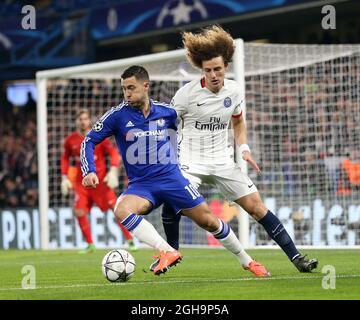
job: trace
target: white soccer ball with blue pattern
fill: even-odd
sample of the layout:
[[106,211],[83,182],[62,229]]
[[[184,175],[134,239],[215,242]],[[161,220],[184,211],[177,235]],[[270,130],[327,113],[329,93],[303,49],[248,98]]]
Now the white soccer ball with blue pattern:
[[134,257],[127,251],[122,249],[116,249],[118,250],[113,250],[107,253],[104,257],[102,261],[102,271],[105,278],[111,282],[125,282],[129,280],[134,274],[136,265]]

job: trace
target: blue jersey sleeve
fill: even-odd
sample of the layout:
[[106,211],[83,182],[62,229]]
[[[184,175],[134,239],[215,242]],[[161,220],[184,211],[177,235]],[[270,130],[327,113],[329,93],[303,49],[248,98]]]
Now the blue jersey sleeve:
[[176,110],[172,109],[170,110],[172,111],[169,125],[169,128],[176,130],[175,131],[177,130],[178,122],[177,118],[177,114]]
[[100,118],[100,120],[96,122],[85,138],[81,145],[80,157],[81,167],[82,172],[84,177],[91,172],[96,172],[96,168],[94,158],[94,152],[95,146],[101,142],[109,136],[116,135],[117,131],[116,120],[116,114],[115,112],[116,108],[112,108]]

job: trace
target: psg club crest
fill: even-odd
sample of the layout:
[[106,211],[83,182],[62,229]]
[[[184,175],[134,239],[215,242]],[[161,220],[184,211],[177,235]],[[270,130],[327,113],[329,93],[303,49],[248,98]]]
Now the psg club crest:
[[165,125],[165,120],[162,118],[161,118],[157,120],[157,124],[160,128],[161,127]]
[[175,103],[174,99],[172,99],[170,103],[170,106],[173,107],[174,107]]
[[226,97],[224,100],[224,106],[225,108],[229,108],[232,104],[232,101],[230,97]]
[[97,132],[102,130],[103,126],[103,123],[100,121],[99,121],[95,123],[93,127],[93,130]]

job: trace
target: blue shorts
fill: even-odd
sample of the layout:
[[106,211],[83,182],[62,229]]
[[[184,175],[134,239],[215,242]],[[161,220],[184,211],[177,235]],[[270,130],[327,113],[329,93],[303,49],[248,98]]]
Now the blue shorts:
[[195,207],[205,201],[204,199],[194,186],[182,175],[180,170],[178,171],[172,172],[143,181],[137,181],[130,183],[127,189],[123,193],[123,195],[130,194],[139,196],[148,200],[152,203],[154,209],[158,207],[165,202],[172,206],[176,213],[178,213],[184,209],[190,209]]

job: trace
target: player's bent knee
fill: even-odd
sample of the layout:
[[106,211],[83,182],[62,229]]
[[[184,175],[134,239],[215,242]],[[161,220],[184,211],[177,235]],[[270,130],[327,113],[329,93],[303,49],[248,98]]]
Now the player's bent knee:
[[215,221],[210,221],[206,223],[203,227],[206,231],[210,232],[214,232],[218,230],[219,229],[219,225],[215,223],[213,222]]
[[192,209],[189,209],[183,210],[183,214],[193,220],[197,225],[206,230],[210,232],[216,231],[219,227],[219,221],[217,217],[212,214],[212,213],[206,204],[207,203],[202,203],[202,204]]
[[121,221],[125,219],[128,215],[132,213],[126,206],[121,206],[123,205],[119,204],[114,212],[116,217]]
[[267,212],[267,209],[263,203],[258,193],[254,193],[239,199],[236,202],[250,215],[257,221],[265,216]]
[[253,204],[250,212],[249,213],[255,220],[259,220],[263,218],[266,214],[267,213],[267,209],[263,203],[261,202],[263,201],[258,201]]
[[125,219],[131,214],[139,214],[141,215],[149,211],[151,208],[147,203],[141,204],[137,203],[135,198],[124,197],[122,198],[120,197],[117,202],[114,213],[117,218],[121,221]]
[[125,219],[126,217],[132,213],[134,213],[130,206],[124,201],[119,201],[116,206],[114,213],[117,218],[121,221]]

